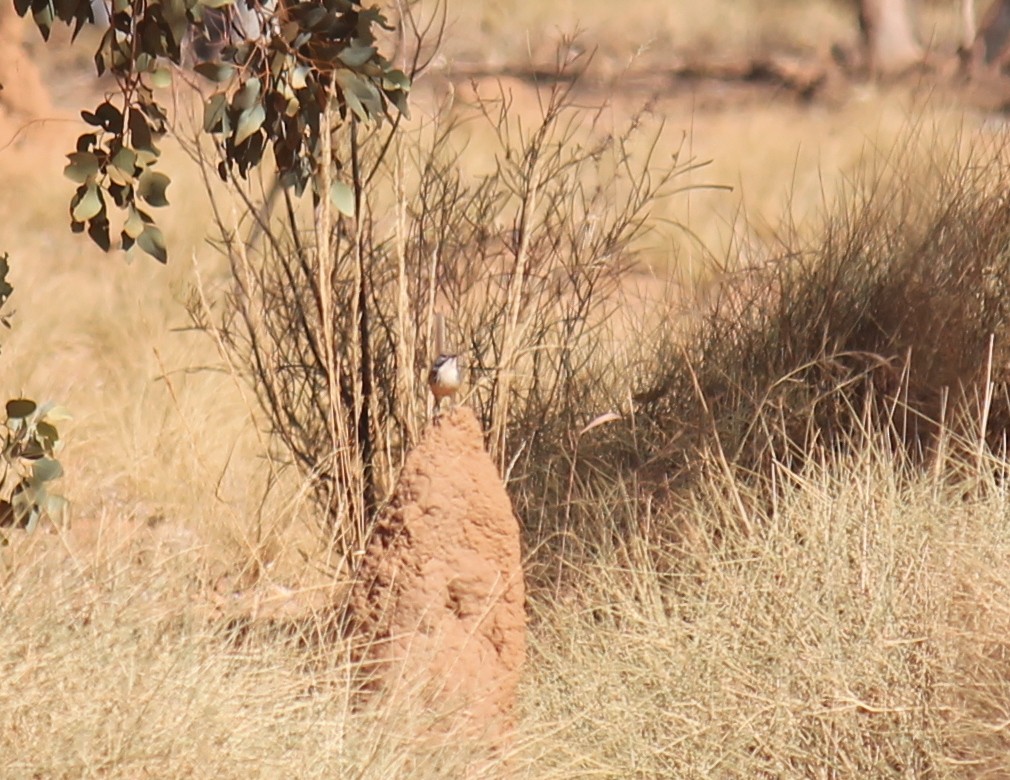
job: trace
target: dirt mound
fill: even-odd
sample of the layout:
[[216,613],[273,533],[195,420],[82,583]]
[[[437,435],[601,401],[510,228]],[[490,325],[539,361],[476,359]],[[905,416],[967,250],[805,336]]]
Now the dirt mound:
[[351,599],[352,625],[369,641],[363,654],[377,669],[375,684],[387,694],[402,683],[415,692],[420,688],[429,703],[463,713],[465,723],[487,734],[502,734],[510,727],[520,669],[525,657],[525,617],[519,527],[498,471],[484,448],[480,427],[470,409],[459,408],[429,428],[420,444],[408,455],[390,505],[382,516],[361,565]]

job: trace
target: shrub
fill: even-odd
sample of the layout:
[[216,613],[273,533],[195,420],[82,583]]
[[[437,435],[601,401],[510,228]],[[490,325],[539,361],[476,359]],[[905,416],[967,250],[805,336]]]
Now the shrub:
[[782,237],[780,249],[764,263],[731,276],[683,345],[668,349],[663,361],[670,367],[657,382],[640,389],[638,418],[655,478],[689,474],[693,453],[715,447],[730,463],[748,470],[765,470],[772,460],[802,461],[814,448],[845,449],[866,425],[893,433],[893,441],[919,460],[936,448],[941,427],[976,446],[1000,446],[1010,412],[1007,384],[1010,275],[1010,203],[1004,191],[1010,163],[1005,137],[990,144],[974,143],[968,153],[928,150],[924,159],[914,144],[876,170],[870,169],[842,193],[840,210],[827,216],[821,233],[811,240],[802,240],[795,230]]
[[[507,91],[482,100],[467,118],[490,130],[492,171],[468,177],[455,144],[462,120],[443,105],[429,124],[400,128],[395,135],[357,124],[343,153],[354,174],[354,208],[332,211],[327,203],[313,213],[287,196],[282,219],[262,220],[263,238],[249,247],[222,215],[221,245],[235,279],[220,319],[214,320],[207,305],[195,310],[200,324],[215,331],[228,358],[248,371],[272,430],[292,460],[311,477],[330,532],[343,554],[362,548],[371,516],[384,498],[425,417],[427,372],[438,313],[444,313],[450,326],[450,346],[462,352],[469,372],[469,398],[487,432],[488,446],[511,483],[516,506],[528,520],[568,454],[570,435],[622,394],[609,380],[617,371],[606,337],[621,280],[631,271],[650,207],[689,165],[683,161],[657,162],[653,143],[639,156],[631,151],[634,125],[618,136],[573,102],[572,92],[581,62],[561,59],[550,87],[543,89],[540,121],[530,128],[513,114]],[[251,214],[259,213],[263,197],[244,187],[236,192]]]
[[[65,414],[51,403],[40,406],[32,399],[19,398],[8,400],[5,406],[6,418],[0,429],[0,527],[20,527],[32,532],[43,515],[54,515],[62,510],[66,500],[50,492],[51,482],[63,475],[62,465],[55,459],[60,437],[55,423],[66,418]],[[0,258],[0,310],[6,304],[14,289],[7,279],[9,271],[9,257],[5,252]],[[4,313],[0,315],[0,324],[10,328],[8,314]],[[0,545],[7,544],[7,538],[0,532]]]

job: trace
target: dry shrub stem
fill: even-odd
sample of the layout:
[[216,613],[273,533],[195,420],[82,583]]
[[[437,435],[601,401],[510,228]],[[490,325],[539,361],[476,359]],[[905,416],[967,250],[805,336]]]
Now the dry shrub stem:
[[[641,156],[631,153],[637,120],[622,135],[605,126],[603,111],[589,117],[574,104],[574,80],[558,78],[542,92],[541,117],[531,131],[513,114],[508,93],[480,100],[469,120],[485,122],[495,142],[494,169],[477,178],[462,171],[454,139],[462,120],[443,108],[429,119],[393,130],[351,123],[348,133],[333,135],[339,158],[350,160],[356,207],[354,219],[318,203],[315,215],[290,198],[285,216],[264,223],[260,240],[247,247],[217,206],[221,247],[231,262],[234,284],[220,313],[197,312],[199,325],[215,330],[236,364],[246,364],[274,433],[295,462],[315,480],[328,529],[342,555],[362,549],[371,517],[383,499],[426,414],[417,370],[431,361],[430,335],[435,311],[447,312],[451,344],[461,347],[469,368],[469,402],[476,409],[497,462],[510,477],[520,513],[529,512],[528,500],[568,456],[553,445],[584,425],[600,409],[615,408],[630,389],[616,357],[603,346],[614,327],[615,294],[635,262],[636,244],[645,234],[650,206],[674,190],[674,180],[691,165],[659,158],[652,143]],[[254,186],[232,177],[226,187],[253,213],[260,213]],[[568,54],[558,60],[558,74],[576,72],[582,63]]]

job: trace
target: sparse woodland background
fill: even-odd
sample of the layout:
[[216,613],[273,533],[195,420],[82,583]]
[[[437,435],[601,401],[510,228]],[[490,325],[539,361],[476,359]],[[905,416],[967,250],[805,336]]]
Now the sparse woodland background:
[[[63,424],[61,492],[71,500],[70,527],[9,535],[0,566],[0,742],[5,776],[456,777],[471,771],[532,777],[998,777],[1008,773],[1010,603],[1007,471],[1010,166],[998,76],[958,77],[961,6],[931,1],[918,10],[918,40],[941,64],[883,80],[837,65],[838,50],[860,48],[856,9],[842,2],[779,2],[634,3],[616,17],[611,4],[458,3],[444,9],[412,6],[425,37],[408,120],[391,136],[365,128],[345,151],[367,178],[353,219],[336,212],[322,229],[307,201],[277,199],[265,224],[252,228],[270,194],[271,170],[235,184],[216,177],[214,150],[197,137],[204,103],[177,77],[162,161],[173,177],[159,221],[173,256],[168,266],[106,254],[66,229],[68,192],[59,151],[73,146],[81,95],[92,91],[87,54],[24,37],[52,101],[39,115],[14,107],[2,114],[1,196],[16,311],[2,351],[7,394],[57,401],[75,415]],[[475,745],[418,739],[439,713],[350,706],[354,664],[328,627],[346,592],[348,568],[408,449],[427,424],[425,374],[434,313],[450,312],[450,338],[467,356],[469,394],[524,527],[531,647],[515,744],[474,769]],[[785,57],[822,67],[828,78],[809,95],[780,79],[694,77],[670,63]],[[327,290],[307,248],[326,238]],[[310,319],[304,301],[327,294],[330,318]],[[337,352],[320,373],[313,349],[326,342]]]

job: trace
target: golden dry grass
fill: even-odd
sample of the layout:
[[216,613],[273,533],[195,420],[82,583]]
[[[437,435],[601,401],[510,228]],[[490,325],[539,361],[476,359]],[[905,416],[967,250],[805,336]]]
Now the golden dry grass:
[[[910,473],[875,443],[849,457],[778,475],[773,513],[732,476],[713,474],[682,507],[633,503],[618,492],[597,497],[601,514],[626,516],[640,532],[602,549],[555,593],[541,587],[531,602],[531,647],[515,748],[508,756],[474,761],[474,748],[448,737],[434,745],[420,736],[439,713],[349,709],[351,666],[341,645],[308,646],[265,622],[236,644],[229,616],[261,610],[288,621],[287,603],[319,606],[335,599],[311,507],[290,474],[262,506],[268,468],[248,393],[221,365],[206,337],[182,330],[196,262],[211,290],[225,283],[221,261],[202,241],[210,224],[198,175],[170,148],[172,210],[163,217],[175,258],[169,267],[105,256],[65,228],[69,192],[59,173],[77,127],[61,119],[26,131],[0,151],[1,201],[13,269],[15,326],[3,340],[4,393],[60,401],[76,415],[66,424],[63,491],[73,501],[72,528],[12,538],[0,561],[0,774],[10,777],[415,777],[502,776],[505,766],[518,777],[739,777],[1006,776],[1010,552],[1003,464],[995,460],[955,481]],[[658,101],[646,121],[662,132],[660,147],[713,161],[693,181],[732,185],[734,193],[696,191],[661,205],[649,256],[655,275],[699,269],[698,255],[728,256],[741,229],[766,242],[788,221],[816,230],[823,199],[874,150],[886,155],[917,121],[934,125],[937,139],[952,139],[976,117],[869,85],[836,106],[776,102],[700,108],[682,96]],[[612,4],[562,4],[547,20],[544,4],[462,4],[449,56],[509,57],[510,51],[470,44],[514,35],[518,18],[541,52],[549,51],[538,31],[580,19],[607,59],[622,64],[647,39],[645,62],[669,45],[818,48],[821,43],[781,32],[801,14],[844,38],[853,34],[834,3],[782,3],[760,14],[757,3],[715,3],[712,15],[684,14],[685,3],[637,5],[614,34],[602,37]],[[678,547],[653,548],[650,530],[673,517],[689,532]],[[614,98],[613,123],[620,127],[648,96]],[[479,171],[488,149],[473,130],[465,163]],[[743,493],[755,533],[741,534],[736,493]],[[519,112],[533,110],[529,87],[515,84]],[[662,220],[681,222],[700,238],[701,249]],[[743,208],[752,220],[745,230],[735,217]],[[300,629],[311,636],[316,625],[311,613]],[[731,26],[719,21],[732,4]]]
[[[213,614],[199,585],[205,569],[196,536],[157,534],[119,517],[103,517],[104,533],[87,544],[72,535],[37,536],[13,544],[3,576],[0,715],[5,777],[110,777],[434,777],[500,776],[505,767],[524,777],[974,776],[1007,772],[1007,638],[1010,634],[1010,538],[1006,529],[1007,499],[1000,482],[984,477],[954,483],[910,476],[880,448],[868,447],[848,458],[793,474],[780,472],[773,514],[751,507],[752,535],[739,533],[740,519],[726,476],[714,476],[678,519],[692,530],[681,547],[664,551],[649,544],[648,528],[667,519],[612,497],[614,513],[632,513],[643,532],[604,550],[559,594],[534,598],[530,656],[515,747],[506,756],[484,761],[477,749],[452,736],[423,737],[439,714],[385,708],[353,713],[348,706],[352,668],[340,643],[307,646],[268,622],[236,644],[226,622]],[[300,629],[311,640],[314,624],[309,617]]]
[[[737,777],[1003,776],[1007,771],[1007,588],[1004,574],[1009,561],[1005,492],[996,482],[941,484],[924,477],[909,479],[883,451],[869,447],[848,458],[799,473],[780,472],[773,511],[747,513],[756,531],[745,535],[725,476],[715,476],[686,514],[692,531],[681,548],[662,554],[636,537],[603,552],[561,604],[541,607],[531,667],[535,718],[563,724],[563,747],[549,758],[564,776]],[[630,508],[642,527],[663,521]]]

